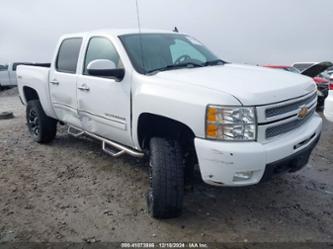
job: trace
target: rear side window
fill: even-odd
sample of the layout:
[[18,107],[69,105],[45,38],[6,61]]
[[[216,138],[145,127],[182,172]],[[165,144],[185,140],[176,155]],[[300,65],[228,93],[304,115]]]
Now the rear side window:
[[22,65],[27,65],[24,63],[14,63],[12,67],[12,71],[16,71],[17,70],[17,66]]
[[63,41],[59,49],[59,50],[56,63],[56,67],[57,71],[68,73],[75,73],[76,71],[79,55],[82,42],[82,38],[71,38]]

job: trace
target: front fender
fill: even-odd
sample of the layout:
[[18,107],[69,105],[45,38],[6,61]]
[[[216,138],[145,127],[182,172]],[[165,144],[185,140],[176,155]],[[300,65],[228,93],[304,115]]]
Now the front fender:
[[178,82],[168,82],[163,80],[155,81],[148,76],[137,76],[133,85],[133,105],[132,109],[133,121],[132,125],[133,129],[133,140],[137,148],[141,148],[138,139],[138,121],[141,114],[146,113],[154,114],[175,120],[187,126],[192,130],[196,137],[203,138],[205,137],[205,122],[206,108],[208,104],[235,105],[240,105],[241,103],[234,97],[225,93],[202,87]]

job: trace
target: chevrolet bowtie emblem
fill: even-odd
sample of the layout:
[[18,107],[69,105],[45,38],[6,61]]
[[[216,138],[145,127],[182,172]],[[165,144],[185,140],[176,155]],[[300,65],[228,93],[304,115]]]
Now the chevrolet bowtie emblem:
[[308,107],[304,106],[301,106],[297,115],[298,119],[304,119],[307,115],[309,112],[309,111]]

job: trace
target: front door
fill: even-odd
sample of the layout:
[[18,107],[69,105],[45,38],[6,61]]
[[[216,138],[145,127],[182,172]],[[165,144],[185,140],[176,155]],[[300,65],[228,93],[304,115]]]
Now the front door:
[[97,59],[108,59],[115,63],[116,67],[123,68],[123,64],[119,55],[112,43],[107,37],[91,37],[88,43],[84,62],[82,75],[79,74],[77,86],[78,110],[80,117],[82,127],[86,130],[90,132],[125,145],[132,146],[130,127],[130,90],[131,88],[129,75],[127,71],[121,82],[109,77],[102,77],[92,76],[88,74],[87,67],[90,62]]
[[77,99],[76,95],[77,87],[77,79],[78,77],[76,71],[82,42],[82,38],[71,38],[63,40],[60,46],[55,64],[55,68],[51,70],[50,77],[50,92],[52,104],[56,113],[58,119],[64,122],[75,126],[79,128],[81,125],[78,114],[77,109]]

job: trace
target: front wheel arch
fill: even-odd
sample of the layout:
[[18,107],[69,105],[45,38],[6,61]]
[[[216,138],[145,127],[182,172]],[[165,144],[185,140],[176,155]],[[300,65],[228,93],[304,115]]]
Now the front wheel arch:
[[176,120],[164,116],[148,113],[141,113],[138,119],[137,134],[138,144],[144,149],[149,149],[149,142],[152,137],[162,137],[178,139],[186,143],[191,142],[191,146],[194,146],[194,140],[195,136],[193,130],[185,124]]

